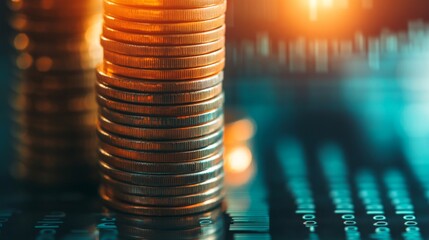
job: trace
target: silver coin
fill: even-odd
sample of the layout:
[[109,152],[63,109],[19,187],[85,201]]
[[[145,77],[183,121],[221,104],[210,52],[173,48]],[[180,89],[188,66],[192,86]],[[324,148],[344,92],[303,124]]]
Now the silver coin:
[[143,151],[166,152],[175,152],[190,151],[200,149],[208,146],[218,141],[223,138],[223,129],[220,130],[208,135],[201,137],[190,139],[170,141],[145,141],[134,139],[121,137],[114,134],[108,133],[99,127],[97,127],[98,133],[100,139],[108,144],[128,149]]
[[113,156],[102,149],[99,149],[100,155],[100,161],[120,170],[137,173],[142,172],[140,173],[163,174],[179,174],[192,173],[196,172],[203,171],[218,164],[222,161],[223,157],[223,151],[216,153],[216,154],[200,160],[183,162],[177,163],[153,162],[146,162],[136,161],[125,159],[120,158]]
[[123,171],[114,168],[103,162],[100,162],[101,171],[105,174],[115,179],[120,181],[138,185],[150,186],[159,187],[171,187],[183,185],[195,184],[200,183],[215,177],[223,173],[223,160],[220,163],[203,171],[199,172],[183,174],[171,174],[167,175],[144,173],[135,173]]

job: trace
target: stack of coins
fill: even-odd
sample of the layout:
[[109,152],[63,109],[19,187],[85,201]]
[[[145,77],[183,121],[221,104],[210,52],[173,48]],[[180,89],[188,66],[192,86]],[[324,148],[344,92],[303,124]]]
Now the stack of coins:
[[131,0],[104,0],[104,23],[101,44],[104,49],[104,63],[98,70],[97,99],[100,107],[99,114],[98,134],[100,139],[100,165],[102,176],[101,196],[111,208],[132,214],[157,216],[190,214],[205,211],[219,205],[223,198],[223,106],[224,98],[222,86],[225,51],[224,46],[226,0],[153,0],[147,1]]
[[10,23],[16,32],[12,45],[19,51],[15,62],[18,68],[17,77],[18,81],[12,86],[14,94],[12,106],[16,113],[13,118],[17,126],[12,132],[16,139],[17,159],[12,169],[13,174],[17,177],[35,184],[49,187],[81,184],[94,180],[97,163],[97,140],[96,131],[97,105],[95,99],[95,68],[102,60],[102,50],[98,40],[101,32],[102,14],[102,1],[79,0],[75,1],[61,0],[50,1],[46,0],[10,0],[9,5],[13,12]]

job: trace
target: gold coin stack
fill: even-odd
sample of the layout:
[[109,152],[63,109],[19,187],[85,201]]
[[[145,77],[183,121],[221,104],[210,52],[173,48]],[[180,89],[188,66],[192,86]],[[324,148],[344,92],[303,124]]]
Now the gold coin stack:
[[16,63],[18,68],[17,77],[18,81],[12,86],[14,94],[12,104],[15,113],[13,119],[18,127],[12,131],[16,139],[17,159],[13,167],[12,172],[15,176],[34,184],[48,187],[85,184],[94,179],[97,165],[97,138],[96,131],[97,105],[95,99],[95,87],[96,78],[95,69],[102,59],[102,49],[98,41],[101,30],[101,18],[102,2],[82,0],[75,1],[61,0],[9,0],[9,6],[13,12],[10,22],[16,33],[13,43],[18,52]]
[[223,106],[224,98],[222,86],[225,51],[225,20],[226,0],[104,0],[104,23],[101,44],[104,49],[104,63],[98,70],[97,99],[100,107],[98,130],[100,142],[100,160],[102,179],[100,194],[108,206],[123,212],[140,215],[157,216],[167,216],[191,214],[208,210],[218,206],[223,198]]

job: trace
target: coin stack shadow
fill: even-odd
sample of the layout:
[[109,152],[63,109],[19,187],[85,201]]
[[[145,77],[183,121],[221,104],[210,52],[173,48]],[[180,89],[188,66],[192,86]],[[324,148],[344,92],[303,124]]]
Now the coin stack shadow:
[[16,139],[17,160],[13,163],[12,175],[35,186],[50,187],[81,186],[95,181],[97,174],[97,139],[96,131],[97,105],[95,99],[95,87],[96,78],[95,69],[102,59],[102,50],[98,40],[101,32],[101,18],[102,2],[81,0],[77,1],[60,0],[52,1],[9,0],[9,6],[13,13],[9,24],[17,31],[12,43],[17,51],[16,64],[18,70],[16,76],[17,80],[12,87],[13,92],[12,107],[14,111],[13,119],[17,127],[13,129],[13,135]]
[[100,141],[99,155],[102,178],[100,194],[107,206],[120,211],[137,215],[158,216],[169,216],[191,214],[206,211],[219,205],[223,198],[223,106],[224,98],[222,87],[225,52],[225,20],[226,0],[174,0],[154,1],[122,0],[104,0],[104,23],[101,44],[104,49],[104,60],[98,71],[97,98],[99,105],[98,133]]

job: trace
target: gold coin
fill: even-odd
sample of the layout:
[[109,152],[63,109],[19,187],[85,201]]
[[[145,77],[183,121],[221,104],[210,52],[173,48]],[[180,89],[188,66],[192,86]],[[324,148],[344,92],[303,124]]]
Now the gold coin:
[[209,31],[220,27],[225,24],[225,15],[222,15],[219,17],[207,20],[194,22],[166,23],[155,23],[157,24],[150,23],[131,21],[118,18],[107,15],[104,15],[104,25],[110,28],[126,32],[138,33],[151,34],[176,34],[195,33]]
[[143,1],[139,0],[109,0],[110,2],[114,2],[114,3],[132,6],[141,7],[151,7],[174,8],[200,8],[223,3],[226,0],[179,0],[181,1],[173,0],[147,0]]
[[[201,90],[189,92],[177,93],[151,93],[123,91],[123,90],[112,88],[100,83],[96,85],[97,92],[98,94],[110,99],[133,103],[168,105],[184,104],[188,103],[199,102],[207,100],[215,97],[222,93],[222,84],[218,84],[218,85]],[[145,89],[140,90],[144,91]]]
[[220,117],[212,121],[199,125],[189,127],[175,128],[147,128],[127,126],[119,124],[112,122],[107,119],[100,116],[98,125],[107,132],[110,132],[122,136],[141,139],[154,140],[172,140],[176,139],[178,140],[183,139],[194,138],[204,136],[212,133],[218,130],[223,127],[223,116]]
[[153,46],[137,45],[125,43],[120,42],[103,37],[101,37],[101,44],[105,50],[122,54],[129,56],[161,57],[183,57],[196,56],[214,52],[223,48],[225,44],[225,38],[221,38],[212,42],[200,44],[193,45],[171,46]]
[[139,56],[137,57],[124,55],[104,50],[104,60],[113,63],[113,64],[128,67],[138,68],[145,69],[173,69],[192,68],[204,66],[212,64],[220,61],[224,59],[225,55],[225,49],[223,48],[216,51],[209,53],[195,56],[185,57],[147,57]]
[[187,22],[202,21],[211,19],[216,18],[225,14],[226,8],[226,1],[220,4],[200,8],[184,9],[175,9],[137,8],[125,5],[113,3],[108,0],[104,0],[104,10],[105,14],[123,19],[135,20],[142,22]]
[[198,33],[186,34],[173,34],[153,35],[137,33],[129,33],[120,31],[110,28],[106,26],[103,27],[103,36],[110,39],[126,43],[141,45],[185,45],[200,44],[212,42],[221,39],[225,34],[225,26],[223,25],[222,27],[212,30]]
[[165,93],[186,92],[202,90],[219,84],[223,81],[223,71],[218,74],[204,78],[189,80],[171,81],[165,80],[161,82],[156,80],[144,80],[133,78],[128,78],[115,75],[106,72],[101,65],[98,69],[97,73],[98,81],[99,82],[105,85],[120,89],[135,91],[135,89],[144,89],[145,92],[152,93]]
[[222,93],[214,98],[202,102],[196,103],[177,105],[148,105],[127,103],[121,102],[106,98],[102,96],[98,95],[97,98],[99,105],[113,110],[125,113],[131,113],[154,116],[184,116],[195,115],[210,111],[219,108],[223,107],[224,100],[224,96]]
[[225,64],[225,60],[224,59],[219,62],[204,66],[200,67],[191,68],[183,69],[169,69],[165,70],[155,69],[143,69],[120,66],[104,61],[104,68],[108,73],[115,74],[126,77],[135,78],[145,79],[162,80],[187,80],[200,78],[204,78],[210,76],[215,75],[221,72],[224,68]]

